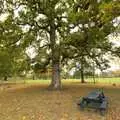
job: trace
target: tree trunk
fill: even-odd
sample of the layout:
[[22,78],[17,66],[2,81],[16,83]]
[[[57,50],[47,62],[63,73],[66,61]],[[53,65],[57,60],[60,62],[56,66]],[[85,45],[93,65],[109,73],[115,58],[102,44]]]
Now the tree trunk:
[[60,70],[59,63],[53,63],[52,70],[52,78],[51,85],[50,85],[52,89],[61,89],[61,83],[60,74]]
[[7,81],[8,79],[8,77],[6,76],[4,76],[4,81]]
[[85,83],[84,78],[84,72],[83,65],[81,65],[81,71],[80,69],[81,77],[81,83]]
[[81,67],[80,71],[81,75],[81,83],[85,83],[84,76],[84,65],[83,56],[81,59]]
[[93,64],[93,77],[94,85],[96,83],[95,78],[95,70],[94,61]]
[[35,76],[33,75],[32,79],[35,80]]
[[61,87],[60,71],[60,51],[59,47],[56,43],[55,38],[55,27],[54,20],[51,21],[50,30],[50,40],[51,44],[52,56],[52,80],[50,86],[51,89],[60,89]]

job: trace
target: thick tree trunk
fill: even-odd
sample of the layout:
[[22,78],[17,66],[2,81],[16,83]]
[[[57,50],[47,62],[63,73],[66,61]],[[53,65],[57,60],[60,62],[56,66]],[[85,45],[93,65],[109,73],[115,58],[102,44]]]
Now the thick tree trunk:
[[60,89],[61,87],[60,71],[60,51],[59,47],[56,43],[55,38],[55,28],[54,19],[51,23],[50,30],[50,40],[51,44],[52,56],[52,80],[50,86],[51,89]]
[[51,85],[50,85],[52,89],[61,89],[61,85],[60,72],[60,68],[59,63],[53,63],[52,70],[52,78]]

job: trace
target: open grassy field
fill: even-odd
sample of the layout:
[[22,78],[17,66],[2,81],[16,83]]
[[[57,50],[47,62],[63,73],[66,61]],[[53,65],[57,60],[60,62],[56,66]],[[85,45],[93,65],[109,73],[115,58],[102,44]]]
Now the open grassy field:
[[[103,77],[105,78],[95,78],[95,81],[97,83],[103,83],[112,84],[117,83],[115,84],[120,84],[120,77],[107,78]],[[94,82],[94,80],[91,78],[90,78],[86,79],[86,80],[91,83]]]
[[[113,83],[117,84],[120,84],[120,77],[113,77],[109,78],[105,77],[107,78],[103,77],[99,77],[95,78],[96,85],[97,84],[101,83],[100,84],[102,83],[109,84],[115,84]],[[37,80],[29,80],[31,79],[19,80],[14,79],[10,80],[4,83],[28,83],[37,84],[35,83],[39,84],[40,83],[45,84],[49,84],[50,82],[50,80],[45,80],[41,79]],[[81,79],[65,79],[61,81],[64,83],[72,83],[70,82],[74,83],[72,82],[78,82],[79,84],[80,80]],[[85,81],[89,83],[94,83],[94,79],[92,78],[85,78]]]
[[[28,82],[24,82],[27,84],[18,83],[14,84],[5,84],[0,86],[0,120],[120,120],[120,86],[119,84],[115,86],[103,84],[95,84],[97,85],[89,84],[80,84],[79,82],[71,80],[69,81],[62,81],[63,83],[63,89],[60,91],[49,91],[47,88],[49,84],[50,81],[37,81],[39,80],[34,81],[26,80]],[[87,110],[81,111],[77,105],[77,103],[82,96],[86,95],[91,91],[95,89],[100,89],[98,88],[103,88],[106,96],[108,96],[109,100],[109,105],[108,110],[105,116],[100,116],[99,112],[97,110],[97,112],[93,110]]]

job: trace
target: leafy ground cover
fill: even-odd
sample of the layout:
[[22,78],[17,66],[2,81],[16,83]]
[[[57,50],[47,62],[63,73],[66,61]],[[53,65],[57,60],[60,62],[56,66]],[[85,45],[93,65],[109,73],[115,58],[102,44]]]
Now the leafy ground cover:
[[[118,85],[114,86],[106,85],[99,85],[85,84],[81,85],[80,83],[73,82],[75,83],[69,82],[65,83],[64,82],[63,89],[60,91],[50,91],[47,89],[48,85],[47,83],[45,84],[40,83],[38,84],[32,84],[34,83],[28,84],[7,84],[0,86],[0,120],[120,120],[120,86]],[[105,116],[100,116],[99,112],[94,110],[89,109],[82,111],[81,111],[77,105],[77,103],[80,97],[85,95],[91,91],[99,88],[103,88],[106,95],[109,99],[109,105],[108,110]]]

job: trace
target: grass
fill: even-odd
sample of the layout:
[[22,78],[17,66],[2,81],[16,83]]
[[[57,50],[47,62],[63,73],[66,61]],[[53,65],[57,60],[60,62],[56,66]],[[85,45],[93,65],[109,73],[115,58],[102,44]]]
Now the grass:
[[8,84],[7,84],[3,87],[7,87],[2,91],[0,93],[0,120],[119,120],[120,116],[120,87],[112,86],[105,86],[104,89],[105,94],[109,99],[109,106],[108,111],[104,117],[99,115],[99,111],[89,110],[81,111],[77,105],[78,101],[79,101],[81,96],[85,96],[86,95],[91,91],[95,89],[101,88],[101,84],[92,85],[94,84],[81,84],[77,82],[72,80],[68,81],[64,80],[63,83],[63,90],[59,91],[49,91],[45,88],[47,88],[50,81],[47,81],[43,83],[43,80],[39,81],[38,80],[34,81],[34,83],[30,80],[25,80],[29,83],[27,84],[21,84],[17,83],[13,85],[9,85],[7,88]]
[[[120,77],[115,77],[117,78],[112,77],[114,78],[95,78],[96,83],[104,83],[111,84],[116,83],[120,83]],[[95,82],[94,81],[92,78],[88,78],[90,79],[87,79],[87,81],[91,82]]]
[[50,80],[27,80],[24,82],[31,84],[37,84],[35,83],[39,84],[41,83],[44,84],[50,84]]
[[[115,77],[117,78],[112,77],[114,78],[95,78],[95,81],[97,84],[101,83],[99,84],[103,83],[108,84],[112,84],[117,83],[115,84],[120,84],[120,76],[119,78]],[[26,80],[26,83],[38,83],[49,84],[50,82],[50,80]],[[79,83],[80,81],[80,79],[65,79],[67,80],[62,80],[63,85],[65,83],[69,83],[67,84],[72,83]],[[89,83],[94,83],[94,82],[93,78],[88,78],[84,80]]]
[[[44,79],[34,80],[26,79],[24,80],[12,80],[1,82],[2,83],[17,83],[15,84],[20,83],[35,84],[47,84],[45,85],[50,84],[51,80],[42,80]],[[116,78],[118,77],[114,78],[95,78],[95,79],[96,84],[111,84],[109,85],[116,84],[120,84],[120,77]],[[80,83],[80,79],[64,79],[63,81],[62,79],[62,84],[71,84],[72,82],[72,84],[76,83]],[[87,78],[84,80],[88,83],[93,84],[94,82],[93,78]]]

